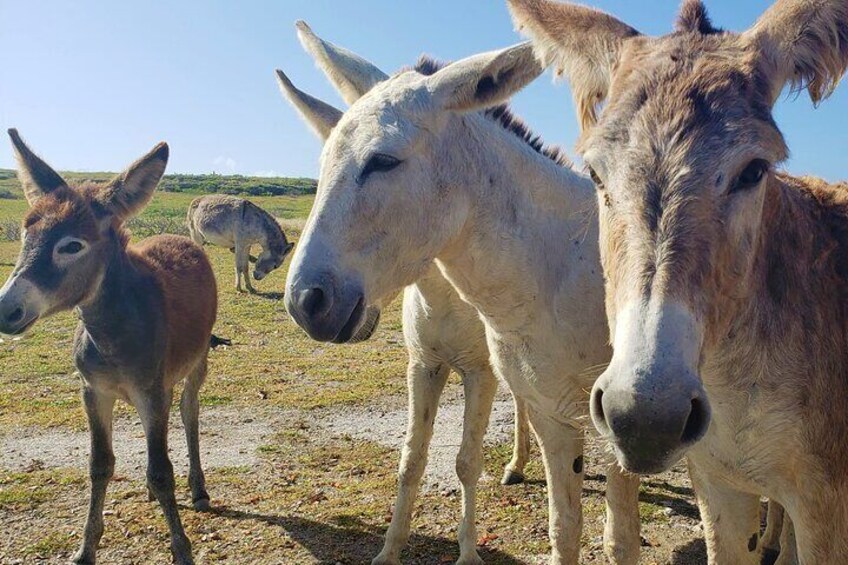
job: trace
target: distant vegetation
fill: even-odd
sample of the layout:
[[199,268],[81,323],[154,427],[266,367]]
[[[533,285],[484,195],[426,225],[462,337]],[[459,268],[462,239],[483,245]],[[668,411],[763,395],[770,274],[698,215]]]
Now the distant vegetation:
[[[217,174],[201,175],[171,174],[165,176],[160,187],[160,191],[167,192],[198,194],[207,194],[216,193],[249,196],[297,196],[315,194],[317,183],[314,179],[306,178],[267,177],[252,177],[237,175],[226,176]],[[0,199],[11,199],[22,193],[14,170],[0,169]],[[69,172],[64,174],[68,180],[87,180],[102,181],[111,179],[115,173],[79,173]]]

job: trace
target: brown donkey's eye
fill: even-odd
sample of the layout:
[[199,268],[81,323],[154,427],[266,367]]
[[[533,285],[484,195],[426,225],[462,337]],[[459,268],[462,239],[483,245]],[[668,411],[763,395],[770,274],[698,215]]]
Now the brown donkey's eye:
[[770,164],[766,161],[761,159],[755,159],[749,163],[738,177],[730,192],[732,193],[756,187],[760,184],[770,168]]
[[62,254],[71,255],[79,253],[83,249],[83,245],[78,241],[71,241],[58,249],[58,253]]
[[593,168],[589,167],[588,169],[590,177],[595,184],[598,190],[603,190],[605,187],[603,182],[597,174]]

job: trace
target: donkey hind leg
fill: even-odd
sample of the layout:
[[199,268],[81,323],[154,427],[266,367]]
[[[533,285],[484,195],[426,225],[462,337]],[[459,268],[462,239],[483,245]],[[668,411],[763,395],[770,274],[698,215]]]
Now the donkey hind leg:
[[[235,287],[237,292],[242,292],[242,276],[246,271],[246,266],[248,262],[247,257],[249,253],[244,248],[243,244],[237,235],[235,238]],[[251,285],[248,277],[247,281],[247,285]]]
[[191,490],[193,506],[198,511],[208,511],[210,507],[208,494],[205,487],[205,477],[201,465],[199,443],[199,391],[206,378],[207,370],[207,359],[205,355],[194,371],[187,378],[180,402],[180,412],[185,431],[189,458],[189,482]]
[[582,522],[581,495],[584,474],[583,463],[583,430],[575,428],[529,408],[528,412],[530,421],[541,450],[546,474],[549,511],[549,533],[552,549],[550,563],[554,565],[577,564],[579,559]]
[[476,508],[477,485],[483,468],[483,442],[497,389],[497,381],[488,366],[483,370],[462,375],[465,394],[463,432],[460,449],[456,461],[456,471],[461,484],[462,496],[462,518],[459,526],[458,535],[460,550],[458,565],[478,565],[484,563],[477,553]]
[[115,461],[112,446],[112,414],[116,398],[99,394],[90,387],[84,386],[82,394],[84,406],[89,425],[91,448],[89,464],[91,487],[88,513],[84,529],[83,539],[79,550],[73,555],[72,562],[80,564],[95,564],[96,551],[103,532],[103,507],[108,484],[113,475]]
[[604,532],[604,550],[611,565],[629,565],[638,563],[641,544],[640,534],[639,497],[640,480],[638,476],[624,472],[615,460],[608,463],[606,477],[606,520]]
[[514,409],[514,438],[513,455],[511,460],[506,467],[504,473],[501,483],[505,485],[521,484],[525,479],[524,470],[529,459],[530,443],[530,434],[526,403],[513,395]]
[[794,525],[789,515],[784,510],[783,517],[783,522],[780,534],[780,552],[774,565],[796,565],[800,562],[798,554]]
[[784,511],[782,506],[773,500],[769,500],[767,506],[766,527],[761,539],[761,543],[763,550],[763,562],[774,563],[780,552],[780,541],[784,520]]
[[148,487],[153,492],[163,511],[169,528],[171,540],[171,549],[175,562],[179,565],[193,565],[194,561],[192,556],[191,543],[186,535],[179,516],[175,495],[175,484],[172,464],[168,455],[167,437],[169,412],[173,391],[169,390],[146,395],[135,402],[139,412],[146,437],[148,457],[147,478]]
[[718,478],[712,478],[703,473],[690,460],[689,465],[690,475],[697,499],[703,523],[707,550],[708,563],[712,565],[729,563],[741,565],[759,565],[761,561],[761,545],[759,540],[761,508],[759,496],[737,490]]
[[395,565],[400,563],[399,556],[408,539],[413,508],[427,460],[429,445],[432,437],[434,421],[438,407],[438,403],[449,374],[449,368],[444,365],[429,366],[421,362],[411,360],[407,371],[409,406],[407,435],[400,459],[399,473],[398,496],[382,550],[372,561],[372,565]]

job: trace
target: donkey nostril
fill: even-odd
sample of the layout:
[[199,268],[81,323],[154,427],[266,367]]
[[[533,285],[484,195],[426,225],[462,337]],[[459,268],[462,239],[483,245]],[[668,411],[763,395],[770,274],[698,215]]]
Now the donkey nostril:
[[309,317],[313,317],[322,311],[325,303],[325,296],[323,291],[319,288],[311,288],[302,293],[299,300],[301,310]]
[[12,323],[16,323],[23,319],[24,311],[22,307],[18,307],[7,315],[7,322]]
[[693,443],[701,439],[706,432],[709,424],[709,411],[707,407],[701,399],[696,398],[691,401],[691,409],[682,434],[681,439],[682,443],[687,444]]
[[604,393],[601,388],[596,388],[591,395],[591,401],[592,415],[594,423],[599,432],[605,435],[611,433],[607,422],[603,406],[603,397]]

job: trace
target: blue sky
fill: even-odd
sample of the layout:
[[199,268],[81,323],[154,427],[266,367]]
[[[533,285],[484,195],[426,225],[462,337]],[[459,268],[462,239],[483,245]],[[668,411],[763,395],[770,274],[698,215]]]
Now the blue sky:
[[[297,43],[293,21],[302,17],[323,37],[358,52],[388,72],[413,63],[423,51],[444,59],[454,59],[518,42],[503,1],[493,0],[248,0],[242,2],[217,0],[157,2],[97,0],[0,0],[0,127],[18,127],[26,139],[57,168],[75,170],[118,170],[163,139],[172,144],[171,172],[206,172],[316,176],[320,145],[278,93],[272,70],[282,67],[300,88],[343,109],[344,105]],[[832,98],[815,111],[806,96],[780,102],[776,114],[794,155],[787,168],[796,173],[814,173],[833,180],[848,178],[848,87],[847,83]],[[549,74],[536,81],[513,101],[517,110],[547,141],[562,144],[572,152],[577,130],[567,86],[552,84]],[[679,0],[585,0],[620,17],[644,33],[661,34],[670,30]],[[771,2],[767,0],[707,0],[715,23],[729,29],[746,29]],[[13,166],[9,144],[0,141],[0,168]]]

